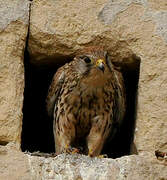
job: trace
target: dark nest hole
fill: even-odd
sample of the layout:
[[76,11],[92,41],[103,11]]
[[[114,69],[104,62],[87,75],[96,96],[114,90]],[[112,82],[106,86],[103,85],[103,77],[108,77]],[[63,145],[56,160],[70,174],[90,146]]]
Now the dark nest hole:
[[47,93],[48,88],[55,70],[51,69],[38,67],[33,65],[29,63],[29,56],[28,52],[25,52],[25,85],[24,94],[23,113],[23,117],[22,138],[22,143],[21,145],[22,151],[27,151],[32,152],[36,151],[45,152],[49,153],[54,152],[54,142],[52,128],[52,121],[47,115],[47,114],[45,106],[45,100]]
[[[27,151],[32,152],[36,151],[48,153],[54,152],[54,143],[53,132],[52,128],[53,124],[52,120],[48,117],[45,106],[45,100],[50,82],[51,82],[52,78],[58,67],[53,66],[49,68],[50,67],[41,67],[33,65],[29,61],[29,55],[27,51],[25,53],[25,88],[24,95],[23,116],[22,139],[22,143],[21,145],[22,151]],[[102,153],[106,154],[110,157],[115,158],[120,157],[124,155],[129,155],[134,132],[136,115],[137,95],[139,75],[139,69],[140,63],[135,70],[130,70],[123,73],[127,95],[127,110],[125,118],[120,130],[117,134],[115,138],[110,142],[105,145]]]

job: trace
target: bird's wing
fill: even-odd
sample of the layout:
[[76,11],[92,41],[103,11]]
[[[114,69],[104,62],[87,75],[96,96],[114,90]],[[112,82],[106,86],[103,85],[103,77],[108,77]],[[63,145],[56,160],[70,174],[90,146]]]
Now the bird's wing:
[[55,74],[52,80],[51,84],[49,88],[48,93],[46,100],[46,105],[47,111],[49,116],[52,117],[53,115],[54,107],[58,99],[59,94],[61,90],[62,86],[64,82],[65,76],[64,70],[63,68],[59,68],[57,72]]

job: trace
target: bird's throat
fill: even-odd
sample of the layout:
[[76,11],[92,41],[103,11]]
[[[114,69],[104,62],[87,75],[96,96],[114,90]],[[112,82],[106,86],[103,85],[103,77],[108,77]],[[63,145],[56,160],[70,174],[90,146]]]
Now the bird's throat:
[[86,87],[89,88],[95,88],[104,87],[106,83],[108,78],[107,77],[106,73],[101,71],[100,69],[96,68],[95,68],[91,70],[87,76],[84,76],[81,80],[81,84]]

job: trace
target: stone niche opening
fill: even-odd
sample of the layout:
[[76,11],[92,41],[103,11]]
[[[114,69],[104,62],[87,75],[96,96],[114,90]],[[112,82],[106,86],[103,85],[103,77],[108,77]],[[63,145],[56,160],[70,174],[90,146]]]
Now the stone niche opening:
[[[40,66],[34,65],[29,62],[29,54],[26,49],[25,56],[25,88],[24,95],[23,116],[22,139],[21,147],[23,151],[27,151],[32,152],[36,151],[48,153],[54,152],[54,143],[53,132],[52,128],[53,124],[52,120],[48,117],[45,106],[45,100],[50,83],[54,74],[59,67],[65,63],[63,63],[58,66],[54,65],[48,66]],[[108,155],[108,157],[115,158],[131,154],[131,146],[133,139],[135,125],[137,105],[137,100],[138,82],[139,78],[140,62],[132,69],[127,69],[123,71],[123,75],[125,83],[127,100],[127,110],[124,122],[119,132],[114,139],[110,142],[106,143],[103,149],[103,153]],[[69,61],[73,58],[68,57]]]

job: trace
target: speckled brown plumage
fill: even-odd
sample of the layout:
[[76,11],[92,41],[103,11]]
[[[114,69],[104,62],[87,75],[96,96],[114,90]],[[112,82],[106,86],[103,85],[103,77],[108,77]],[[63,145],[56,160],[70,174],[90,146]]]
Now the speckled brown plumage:
[[56,153],[66,152],[71,148],[77,148],[81,146],[83,147],[83,153],[88,154],[91,156],[96,156],[100,154],[104,144],[108,137],[112,138],[124,116],[125,110],[125,96],[123,79],[121,74],[114,66],[111,62],[106,52],[101,47],[89,47],[80,52],[71,62],[66,64],[58,70],[54,76],[48,92],[47,103],[47,109],[50,116],[53,116],[53,128],[55,143]]

